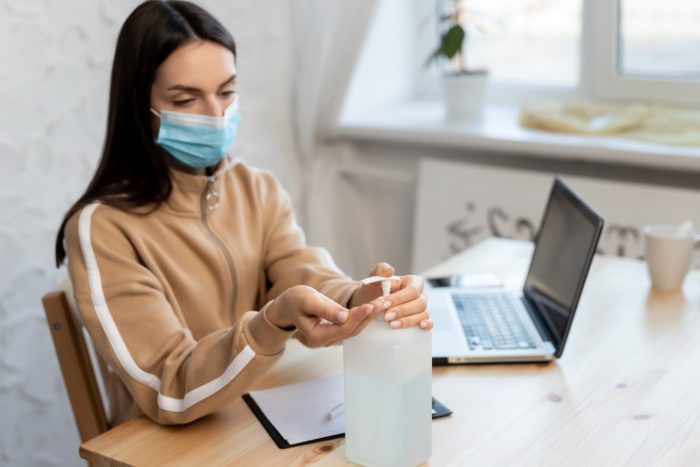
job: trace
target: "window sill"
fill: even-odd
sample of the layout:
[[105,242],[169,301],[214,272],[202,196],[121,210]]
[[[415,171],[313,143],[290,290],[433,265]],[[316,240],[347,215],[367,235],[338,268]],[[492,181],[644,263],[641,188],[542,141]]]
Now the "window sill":
[[335,139],[353,139],[357,140],[468,149],[475,149],[526,157],[618,164],[700,172],[700,149],[693,147],[680,147],[642,142],[624,138],[579,136],[549,133],[521,128],[518,121],[519,112],[517,107],[488,106],[479,121],[460,123],[446,122],[443,118],[443,107],[440,101],[410,101],[388,106],[371,113],[343,116],[332,134]]

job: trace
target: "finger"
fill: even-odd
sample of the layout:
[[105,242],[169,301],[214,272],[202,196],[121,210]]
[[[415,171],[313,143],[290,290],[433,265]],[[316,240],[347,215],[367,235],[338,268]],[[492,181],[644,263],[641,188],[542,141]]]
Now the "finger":
[[372,270],[368,276],[377,276],[388,277],[394,275],[395,269],[389,263],[383,262],[377,264]]
[[[369,272],[369,277],[375,276],[386,277],[394,276],[395,270],[390,264],[383,262],[378,264]],[[366,297],[366,302],[375,297],[383,295],[381,282],[374,282],[374,283],[363,285],[363,296]],[[392,287],[394,286],[394,282],[398,283],[398,281],[392,281]]]
[[332,323],[341,324],[345,322],[348,318],[348,311],[333,300],[320,293],[316,293],[308,296],[305,300],[302,305],[304,313],[308,315],[318,317],[326,320]]
[[375,300],[368,304],[372,306],[372,311],[363,318],[354,328],[349,334],[345,336],[345,339],[358,335],[378,314],[383,311],[383,300]]
[[366,304],[361,306],[353,308],[349,311],[347,321],[341,325],[316,322],[313,320],[305,320],[301,325],[301,331],[308,336],[307,340],[312,343],[311,347],[318,347],[330,345],[335,342],[345,339],[366,318],[373,315],[376,307],[370,304]]
[[422,293],[424,281],[421,277],[412,275],[402,276],[399,290],[388,295],[384,300],[391,302],[390,307],[399,306],[397,305],[414,300]]
[[366,315],[366,317],[348,334],[343,336],[338,340],[329,345],[334,345],[356,336],[360,334],[375,318],[381,311],[381,306],[374,305],[373,311]]
[[394,320],[389,323],[391,328],[396,329],[407,328],[412,326],[417,325],[423,321],[430,320],[429,314],[426,312],[414,314],[401,319]]
[[[352,314],[352,319],[350,319],[343,326],[345,332],[342,334],[338,334],[336,340],[333,341],[325,345],[332,345],[341,342],[357,335],[382,311],[382,302],[380,298],[360,307],[359,313],[356,312]],[[353,313],[355,310],[351,310]]]
[[324,345],[320,335],[316,330],[325,327],[337,327],[339,326],[328,321],[322,320],[314,316],[309,316],[300,320],[297,325],[298,331],[300,335],[299,340],[308,347],[315,348]]
[[400,280],[392,281],[391,288],[391,294],[399,291],[410,285],[420,285],[420,289],[422,292],[423,282],[424,282],[422,277],[413,275],[408,275],[404,276],[400,276]]
[[422,313],[427,310],[427,300],[424,294],[420,294],[416,299],[391,308],[386,312],[384,317],[385,321],[391,321],[412,315]]
[[376,300],[350,310],[350,318],[342,325],[346,334],[349,334],[366,319],[372,317],[377,308],[381,308],[381,306],[377,307],[378,300]]

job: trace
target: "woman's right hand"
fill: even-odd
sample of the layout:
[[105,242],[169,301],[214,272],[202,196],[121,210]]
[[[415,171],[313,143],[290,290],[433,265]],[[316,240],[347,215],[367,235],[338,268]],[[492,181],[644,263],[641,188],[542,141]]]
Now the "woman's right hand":
[[383,299],[379,298],[368,303],[348,310],[309,286],[295,286],[286,290],[276,298],[268,310],[268,319],[277,326],[284,329],[296,328],[298,332],[297,336],[302,343],[309,347],[323,347],[339,343],[360,333],[383,308]]

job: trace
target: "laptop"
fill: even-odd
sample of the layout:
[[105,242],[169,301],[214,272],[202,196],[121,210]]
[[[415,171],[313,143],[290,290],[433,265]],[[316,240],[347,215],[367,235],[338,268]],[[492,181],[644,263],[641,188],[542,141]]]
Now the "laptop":
[[521,362],[550,361],[562,355],[580,297],[603,227],[603,218],[557,177],[554,182],[537,236],[535,248],[522,293],[500,289],[470,289],[447,287],[425,289],[429,310],[434,322],[432,341],[433,365],[472,363]]

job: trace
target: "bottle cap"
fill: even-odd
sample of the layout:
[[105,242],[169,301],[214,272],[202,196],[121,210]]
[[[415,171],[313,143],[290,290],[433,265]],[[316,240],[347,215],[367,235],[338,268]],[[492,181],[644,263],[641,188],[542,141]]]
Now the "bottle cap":
[[361,282],[365,285],[371,284],[377,282],[381,282],[382,288],[382,296],[388,296],[390,292],[391,288],[391,281],[396,280],[400,280],[400,277],[396,276],[391,276],[387,277],[381,276],[372,276],[361,280]]

